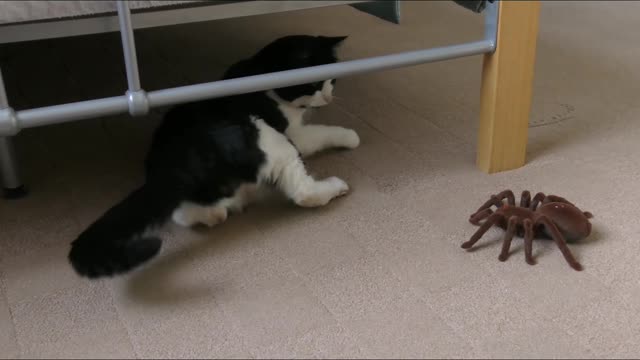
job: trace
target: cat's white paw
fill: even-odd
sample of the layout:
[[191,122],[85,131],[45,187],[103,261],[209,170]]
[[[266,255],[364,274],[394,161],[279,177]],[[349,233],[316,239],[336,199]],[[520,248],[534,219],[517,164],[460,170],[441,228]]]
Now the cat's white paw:
[[328,186],[333,189],[333,194],[332,198],[333,198],[344,195],[349,192],[349,187],[347,183],[341,179],[337,177],[333,176],[335,177],[330,177],[322,181],[330,185]]
[[191,227],[197,223],[194,218],[193,213],[189,207],[183,204],[172,212],[172,220],[177,224],[183,227]]
[[227,208],[221,207],[210,207],[205,210],[205,216],[201,219],[201,223],[202,223],[210,227],[212,227],[225,221],[228,216],[228,212]]
[[345,194],[349,191],[349,187],[346,182],[336,177],[331,177],[314,183],[313,187],[305,191],[295,200],[298,205],[304,207],[316,207],[323,206],[330,202],[332,199]]
[[188,203],[183,204],[172,213],[172,220],[177,224],[184,227],[191,227],[198,224],[203,224],[211,227],[225,221],[228,215],[226,208],[217,206],[201,206]]
[[358,147],[360,143],[360,139],[359,136],[354,130],[350,129],[344,129],[341,136],[340,146],[346,148],[350,149],[354,149]]

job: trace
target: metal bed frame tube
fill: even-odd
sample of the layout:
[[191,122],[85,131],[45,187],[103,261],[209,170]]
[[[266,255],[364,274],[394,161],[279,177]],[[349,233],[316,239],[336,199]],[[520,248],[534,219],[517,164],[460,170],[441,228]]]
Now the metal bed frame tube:
[[318,66],[226,80],[153,91],[148,94],[151,107],[158,106],[170,105],[184,102],[264,90],[340,77],[413,65],[485,53],[492,51],[492,46],[488,39],[476,42],[382,56]]
[[[476,42],[402,53],[311,67],[246,77],[178,87],[154,91],[147,94],[150,107],[164,106],[205,99],[225,96],[317,81],[325,79],[413,65],[485,53],[493,51],[492,41],[483,40]],[[106,98],[44,107],[20,111],[16,113],[17,124],[22,128],[27,128],[126,112],[129,107],[129,95]]]
[[130,11],[126,2],[121,0],[117,2],[117,8],[118,12],[121,36],[125,61],[128,84],[130,91],[137,91],[141,89],[134,38],[133,33],[133,29],[131,21]]
[[126,93],[130,115],[135,116],[146,115],[149,111],[149,105],[146,93],[142,90],[140,80],[133,29],[130,11],[127,2],[123,0],[118,0],[117,6],[120,29],[128,86],[128,90]]
[[90,118],[124,113],[128,111],[129,105],[128,96],[116,96],[112,97],[57,105],[18,111],[16,115],[20,128],[29,128]]

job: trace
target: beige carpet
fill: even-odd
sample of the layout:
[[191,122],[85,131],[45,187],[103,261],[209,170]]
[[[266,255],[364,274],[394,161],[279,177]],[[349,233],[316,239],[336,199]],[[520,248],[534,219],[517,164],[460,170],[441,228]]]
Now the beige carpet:
[[[543,6],[527,167],[491,176],[480,173],[474,165],[481,56],[339,80],[335,105],[316,112],[315,121],[354,127],[363,141],[356,151],[321,154],[308,163],[315,174],[341,176],[352,186],[351,194],[319,210],[301,210],[281,201],[264,203],[210,231],[191,231],[168,225],[162,256],[130,276],[92,283],[76,277],[65,260],[70,241],[97,216],[139,182],[142,159],[158,114],[142,120],[120,116],[22,131],[17,141],[31,195],[15,203],[0,200],[0,357],[482,357],[638,357],[640,353],[639,193],[640,47],[636,46],[639,2],[546,2]],[[346,59],[477,39],[482,29],[482,18],[447,1],[403,3],[403,25],[391,25],[347,6],[142,31],[138,37],[143,83],[149,89],[216,79],[224,67],[276,37],[293,33],[352,35],[341,52]],[[1,47],[0,55],[13,105],[20,108],[120,94],[125,91],[118,34],[111,34]],[[595,215],[593,235],[585,242],[570,247],[586,270],[576,273],[567,265],[555,245],[546,241],[535,242],[536,267],[525,264],[521,240],[516,240],[508,262],[498,262],[501,231],[488,232],[475,252],[465,252],[459,247],[475,230],[466,217],[490,195],[505,188],[561,194]]]

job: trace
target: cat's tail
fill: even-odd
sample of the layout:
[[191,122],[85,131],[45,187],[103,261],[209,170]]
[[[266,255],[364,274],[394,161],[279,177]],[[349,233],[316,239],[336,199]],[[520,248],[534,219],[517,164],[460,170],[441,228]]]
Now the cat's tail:
[[73,267],[78,274],[90,278],[96,278],[115,275],[127,272],[150,259],[161,250],[161,238],[146,235],[145,233],[150,227],[165,222],[169,217],[174,208],[178,205],[179,199],[168,192],[164,192],[159,188],[147,184],[134,191],[119,203],[115,205],[79,235],[77,239],[72,242],[68,258]]

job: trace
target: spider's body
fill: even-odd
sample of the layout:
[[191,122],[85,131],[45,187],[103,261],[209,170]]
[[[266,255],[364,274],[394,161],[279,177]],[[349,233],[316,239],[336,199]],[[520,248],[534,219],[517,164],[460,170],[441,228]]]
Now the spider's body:
[[[473,214],[469,220],[472,224],[481,226],[470,239],[461,246],[466,249],[471,248],[484,234],[491,226],[496,225],[506,230],[503,246],[499,259],[503,262],[507,259],[512,238],[517,234],[524,237],[525,243],[525,257],[528,264],[535,264],[532,254],[532,246],[533,238],[545,235],[555,241],[570,266],[576,270],[582,270],[582,266],[577,262],[566,245],[566,241],[576,241],[587,237],[591,231],[591,225],[588,219],[593,216],[588,212],[584,212],[565,199],[557,196],[540,193],[536,194],[532,200],[529,191],[522,192],[519,207],[515,203],[515,198],[511,190],[506,190],[497,195],[494,195]],[[491,210],[491,206],[496,206],[496,211]],[[502,202],[507,198],[507,203]]]

